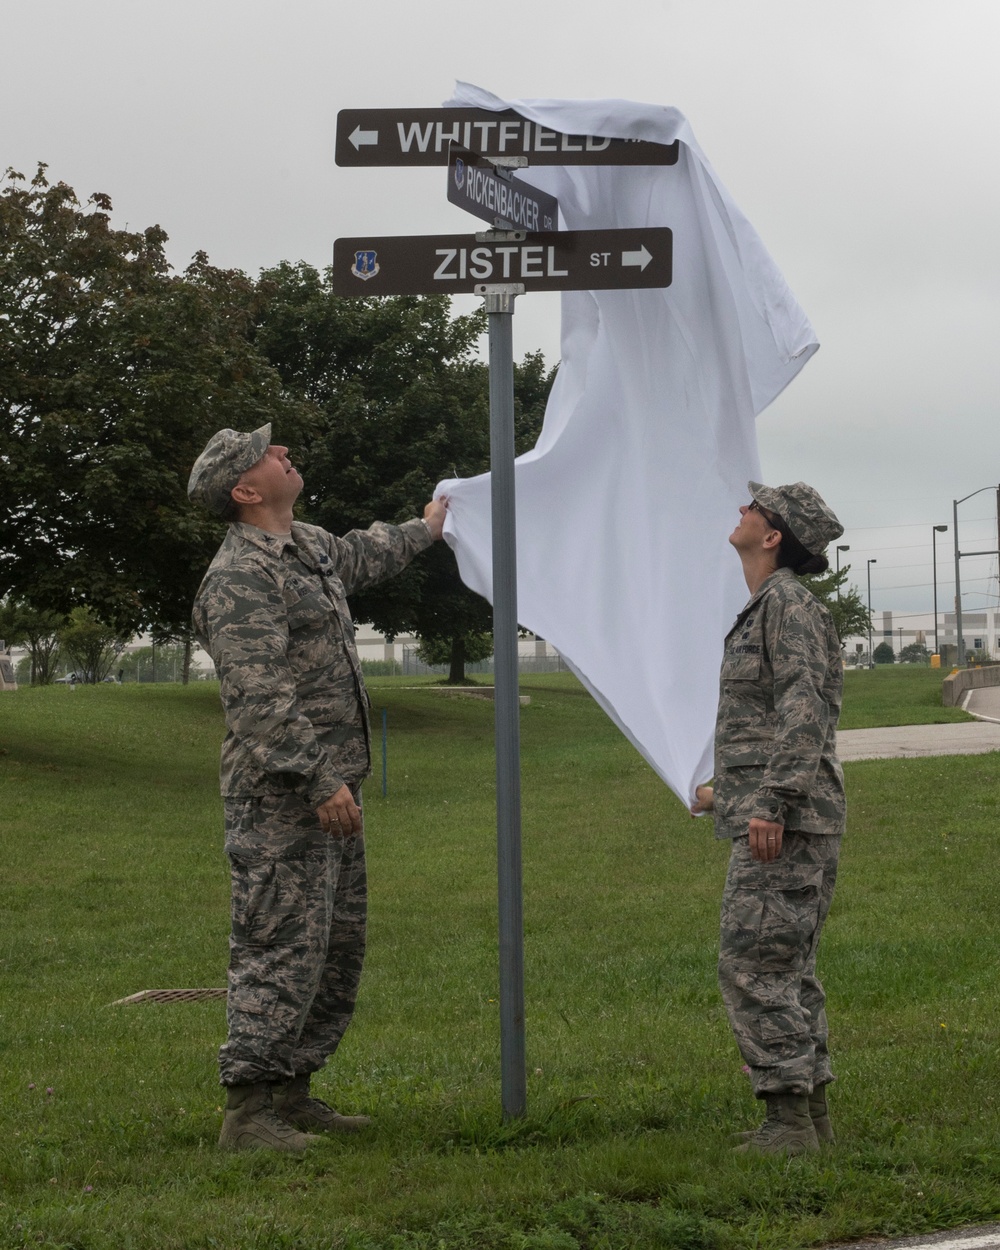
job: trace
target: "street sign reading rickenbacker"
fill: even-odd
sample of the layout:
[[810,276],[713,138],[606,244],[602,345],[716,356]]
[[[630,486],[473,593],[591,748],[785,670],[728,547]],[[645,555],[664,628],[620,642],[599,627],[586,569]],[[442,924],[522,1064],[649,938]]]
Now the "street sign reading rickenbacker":
[[333,292],[341,296],[474,293],[485,283],[518,283],[528,292],[668,287],[672,277],[672,231],[665,227],[583,231],[513,232],[496,240],[465,235],[387,236],[337,239],[334,246]]
[[499,228],[532,232],[553,231],[558,228],[558,202],[556,198],[524,181],[502,167],[495,167],[489,158],[453,144],[450,153],[447,184],[447,197],[450,202]]

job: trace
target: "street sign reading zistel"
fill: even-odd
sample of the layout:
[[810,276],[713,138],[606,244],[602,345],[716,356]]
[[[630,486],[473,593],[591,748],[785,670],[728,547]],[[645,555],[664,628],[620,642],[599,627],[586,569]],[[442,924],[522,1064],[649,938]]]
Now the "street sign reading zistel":
[[440,109],[344,109],[337,114],[336,163],[341,166],[446,166],[451,142],[489,157],[525,157],[529,165],[673,165],[678,160],[678,143],[662,144],[641,140],[614,139],[602,136],[568,135],[544,127],[510,110],[500,112],[471,108]]
[[665,227],[549,232],[488,240],[466,235],[433,235],[343,238],[334,242],[333,292],[341,296],[474,293],[481,284],[522,283],[526,292],[667,287],[672,278],[672,231]]

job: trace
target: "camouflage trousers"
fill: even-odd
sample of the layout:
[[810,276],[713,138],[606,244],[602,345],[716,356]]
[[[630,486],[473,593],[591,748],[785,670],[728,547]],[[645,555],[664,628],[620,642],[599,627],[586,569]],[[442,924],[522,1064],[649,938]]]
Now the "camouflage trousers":
[[758,1098],[768,1093],[805,1093],[834,1079],[830,1065],[824,991],[816,975],[817,946],[834,892],[841,837],[785,831],[780,856],[768,864],[752,860],[746,836],[734,839],[722,903],[719,981],[729,1020]]
[[225,800],[226,850],[231,866],[231,928],[227,1010],[228,1036],[218,1055],[222,1085],[280,1081],[318,1070],[336,1049],[353,1015],[365,953],[367,885],[363,834],[334,839],[322,829],[315,811],[294,794]]

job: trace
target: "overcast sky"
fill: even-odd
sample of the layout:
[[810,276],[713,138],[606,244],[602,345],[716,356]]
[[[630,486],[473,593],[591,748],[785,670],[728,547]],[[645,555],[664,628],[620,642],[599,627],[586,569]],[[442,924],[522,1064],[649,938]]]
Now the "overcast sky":
[[[870,558],[874,610],[928,612],[931,604],[931,526],[952,522],[952,500],[1000,482],[997,419],[1000,408],[1000,196],[997,50],[1000,10],[996,0],[621,0],[509,0],[494,7],[452,0],[125,0],[0,0],[0,152],[3,164],[30,175],[39,159],[80,194],[110,193],[118,227],[164,226],[176,267],[204,248],[214,263],[251,272],[286,259],[326,266],[337,235],[470,231],[475,221],[446,201],[442,170],[340,170],[332,160],[337,110],[349,107],[437,107],[461,78],[506,97],[625,98],[677,107],[686,114],[712,164],[757,229],[818,331],[822,349],[758,424],[765,481],[808,480],[823,493],[847,527],[854,576],[863,593]],[[552,364],[558,357],[558,296],[521,298],[515,319],[515,352],[541,348]],[[996,548],[996,496],[987,491],[959,507],[963,550]],[[962,560],[963,610],[998,604],[997,560]],[[952,534],[938,535],[940,610],[953,596]]]

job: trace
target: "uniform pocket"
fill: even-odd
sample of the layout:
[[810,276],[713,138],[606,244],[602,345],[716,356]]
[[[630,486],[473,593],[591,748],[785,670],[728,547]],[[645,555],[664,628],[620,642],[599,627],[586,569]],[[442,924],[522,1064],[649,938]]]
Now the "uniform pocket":
[[302,594],[297,594],[286,587],[286,597],[285,602],[289,631],[307,629],[322,625],[328,621],[333,610],[333,605],[322,589],[311,589]]
[[231,872],[231,919],[233,940],[244,945],[265,946],[294,944],[303,937],[306,927],[306,902],[307,896],[306,865],[303,859],[286,860],[256,859],[248,861],[230,854]]
[[725,748],[717,749],[715,761],[715,815],[731,829],[738,827],[741,833],[746,833],[749,822],[757,810],[772,750],[769,744],[747,742],[725,744]]
[[762,665],[762,656],[758,647],[755,651],[739,652],[729,649],[725,652],[721,669],[721,681],[754,681],[759,679]]
[[233,940],[242,944],[264,946],[299,942],[305,932],[308,878],[307,853],[316,842],[326,837],[313,810],[293,793],[226,801],[226,848],[231,870],[231,915]]
[[[275,988],[250,982],[241,982],[230,988],[228,996],[228,1012],[230,1019],[230,1033],[256,1033],[273,1017],[279,994]],[[239,1026],[233,1027],[240,1016],[245,1017]],[[247,1016],[254,1022],[247,1030]]]
[[232,858],[245,862],[263,860],[288,860],[301,857],[318,844],[322,845],[326,838],[315,812],[296,792],[263,795],[245,799],[228,799],[225,804],[226,816],[225,852]]
[[752,962],[757,970],[764,973],[790,972],[802,967],[807,959],[818,920],[819,890],[813,884],[790,889],[737,889],[727,901],[723,924],[729,935],[728,947],[736,955]]
[[773,737],[760,737],[738,741],[728,739],[717,742],[715,752],[715,768],[717,773],[730,768],[748,769],[755,767],[763,768],[769,763],[774,750]]

